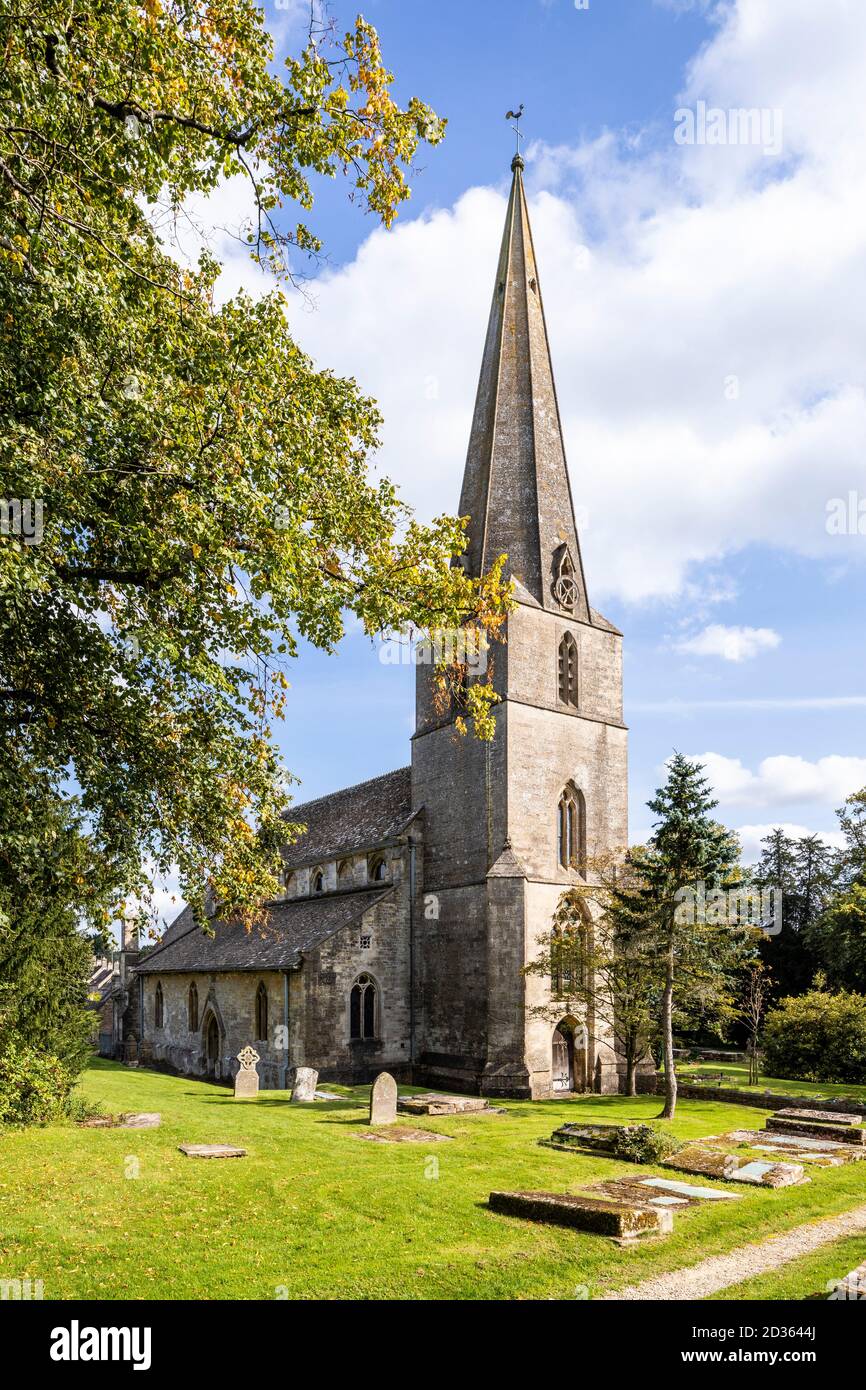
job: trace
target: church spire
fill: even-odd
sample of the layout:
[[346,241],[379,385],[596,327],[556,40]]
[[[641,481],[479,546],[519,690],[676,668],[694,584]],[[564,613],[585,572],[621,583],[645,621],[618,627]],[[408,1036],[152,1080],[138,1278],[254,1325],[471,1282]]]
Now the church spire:
[[591,622],[567,469],[538,274],[522,178],[524,162],[519,152],[512,161],[513,177],[491,308],[460,501],[460,515],[469,515],[468,571],[475,576],[485,572],[500,554],[508,553],[507,571],[518,581],[517,597],[529,598],[547,609]]

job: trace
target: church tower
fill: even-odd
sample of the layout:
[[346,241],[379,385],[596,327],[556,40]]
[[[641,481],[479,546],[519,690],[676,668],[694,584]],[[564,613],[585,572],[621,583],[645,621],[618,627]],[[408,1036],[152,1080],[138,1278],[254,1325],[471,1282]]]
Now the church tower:
[[550,991],[539,976],[524,976],[521,968],[539,955],[538,937],[548,932],[561,892],[589,872],[585,859],[627,843],[627,734],[622,718],[622,638],[619,631],[590,608],[571,493],[538,274],[523,184],[523,159],[517,154],[493,294],[459,508],[469,519],[468,572],[480,576],[504,552],[518,605],[507,622],[507,642],[490,649],[496,693],[496,734],[489,745],[455,731],[452,718],[435,711],[428,667],[419,666],[412,766],[412,805],[424,808],[424,910],[416,937],[416,1072],[423,1083],[535,1098],[570,1090],[617,1090],[616,1060],[607,1030],[597,1018],[540,1018],[533,1007],[549,1005]]

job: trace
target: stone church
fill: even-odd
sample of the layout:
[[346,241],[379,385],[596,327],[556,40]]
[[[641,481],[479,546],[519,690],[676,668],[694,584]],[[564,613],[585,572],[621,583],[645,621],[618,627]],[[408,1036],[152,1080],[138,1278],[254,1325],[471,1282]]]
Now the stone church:
[[429,666],[417,666],[417,715],[410,765],[291,809],[306,833],[284,850],[284,892],[270,907],[270,925],[259,932],[221,923],[211,939],[183,911],[156,947],[139,956],[131,975],[142,1060],[192,1074],[228,1080],[243,1045],[255,1045],[263,1087],[287,1087],[297,1066],[315,1067],[323,1081],[361,1082],[385,1068],[402,1081],[487,1095],[538,1098],[574,1090],[616,1091],[617,1062],[608,1031],[593,1018],[544,1019],[531,1007],[547,1003],[543,978],[523,974],[566,886],[581,879],[584,858],[627,843],[627,735],[622,715],[622,634],[589,606],[522,175],[524,161],[517,155],[496,275],[459,507],[470,518],[467,563],[475,576],[506,552],[517,603],[495,657],[496,733],[490,744],[454,734],[453,717],[436,713]]

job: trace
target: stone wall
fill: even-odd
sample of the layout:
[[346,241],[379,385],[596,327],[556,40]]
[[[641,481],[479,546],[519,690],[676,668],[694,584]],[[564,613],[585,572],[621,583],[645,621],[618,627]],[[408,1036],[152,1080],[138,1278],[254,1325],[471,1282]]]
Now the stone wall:
[[[678,1093],[680,1099],[688,1098],[719,1101],[772,1110],[787,1108],[818,1109],[866,1116],[866,1101],[843,1097],[829,1098],[819,1098],[814,1095],[797,1095],[767,1091],[759,1088],[739,1089],[727,1087],[702,1086],[680,1081]],[[637,1088],[639,1093],[664,1095],[664,1074],[653,1073],[637,1076]],[[624,1090],[624,1078],[620,1077],[621,1089]]]
[[[230,1082],[238,1067],[236,1055],[247,1044],[254,1046],[262,1059],[258,1068],[262,1089],[275,1089],[285,1084],[286,1052],[277,1029],[286,1024],[284,1005],[284,974],[278,971],[148,975],[142,977],[145,1026],[145,1045],[141,1060],[184,1074],[207,1076],[206,1037],[209,1014],[215,1015],[219,1030],[219,1066],[212,1075],[214,1080]],[[260,983],[264,983],[268,994],[268,1040],[256,1038],[256,993]],[[188,998],[189,988],[194,981],[198,992],[198,1029],[189,1030]],[[164,1027],[155,1027],[155,1001],[157,982],[162,987]]]

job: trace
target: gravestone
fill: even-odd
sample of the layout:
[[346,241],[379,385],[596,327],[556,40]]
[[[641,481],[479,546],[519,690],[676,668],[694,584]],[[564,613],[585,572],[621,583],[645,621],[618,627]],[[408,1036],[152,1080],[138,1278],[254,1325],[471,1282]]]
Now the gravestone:
[[235,1098],[255,1098],[259,1091],[259,1078],[256,1068],[261,1056],[248,1044],[237,1055],[240,1068],[235,1076],[234,1089]]
[[376,1078],[371,1088],[369,1125],[387,1125],[396,1122],[398,1089],[394,1079],[388,1072],[382,1072]]
[[161,1122],[161,1114],[157,1112],[137,1112],[124,1114],[120,1119],[119,1127],[129,1129],[143,1129],[159,1127]]
[[206,1159],[217,1159],[240,1158],[246,1156],[247,1152],[245,1148],[221,1144],[187,1144],[178,1146],[179,1151],[188,1156]]
[[314,1102],[318,1079],[318,1071],[312,1068],[296,1067],[291,1098],[291,1102]]

